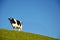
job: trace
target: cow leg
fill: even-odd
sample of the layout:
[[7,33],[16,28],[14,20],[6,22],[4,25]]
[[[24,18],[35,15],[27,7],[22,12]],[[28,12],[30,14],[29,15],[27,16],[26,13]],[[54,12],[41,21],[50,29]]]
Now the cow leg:
[[13,27],[13,31],[14,30],[17,28]]
[[20,31],[20,27],[15,27],[19,30],[17,31]]
[[18,31],[22,31],[22,26],[18,25],[20,26],[17,27]]
[[22,31],[22,28],[19,28],[19,31]]
[[17,30],[15,28],[12,30]]
[[19,28],[18,31],[22,31],[22,28]]
[[22,31],[22,28],[19,29]]
[[20,29],[22,32],[22,26],[21,24]]
[[21,31],[19,27],[18,31]]

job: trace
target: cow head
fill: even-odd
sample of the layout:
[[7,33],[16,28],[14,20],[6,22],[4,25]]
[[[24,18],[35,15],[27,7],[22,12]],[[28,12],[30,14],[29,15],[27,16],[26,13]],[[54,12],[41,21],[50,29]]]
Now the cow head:
[[11,18],[8,18],[10,22],[11,23],[15,23],[14,19],[10,17]]

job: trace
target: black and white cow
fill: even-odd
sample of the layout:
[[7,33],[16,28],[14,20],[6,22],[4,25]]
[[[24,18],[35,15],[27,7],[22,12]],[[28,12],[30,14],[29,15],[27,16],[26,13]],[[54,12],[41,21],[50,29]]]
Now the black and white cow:
[[22,25],[21,21],[15,19],[10,17],[11,18],[8,18],[13,28],[14,29],[18,29],[18,31],[22,31]]

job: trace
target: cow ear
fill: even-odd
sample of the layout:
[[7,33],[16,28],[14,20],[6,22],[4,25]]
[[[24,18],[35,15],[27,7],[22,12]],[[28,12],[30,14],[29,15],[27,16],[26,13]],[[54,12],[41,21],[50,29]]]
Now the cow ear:
[[7,19],[10,20],[10,18]]
[[23,24],[23,22],[21,20],[20,22]]

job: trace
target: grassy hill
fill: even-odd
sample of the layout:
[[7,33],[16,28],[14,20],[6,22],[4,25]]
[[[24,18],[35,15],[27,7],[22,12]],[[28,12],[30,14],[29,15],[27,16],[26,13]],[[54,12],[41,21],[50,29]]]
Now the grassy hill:
[[15,31],[11,30],[0,29],[0,40],[55,40],[57,39],[53,38],[41,35],[37,34],[36,34],[25,32],[20,31],[19,33],[19,31]]

